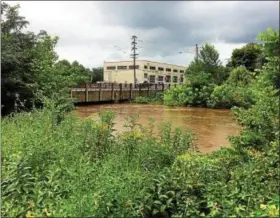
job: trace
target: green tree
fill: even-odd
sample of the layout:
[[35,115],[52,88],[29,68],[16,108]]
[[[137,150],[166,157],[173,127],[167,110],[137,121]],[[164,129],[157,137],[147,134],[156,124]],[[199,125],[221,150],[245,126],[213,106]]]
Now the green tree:
[[71,69],[72,75],[74,75],[75,76],[77,80],[75,81],[80,82],[90,82],[91,76],[91,70],[89,68],[85,68],[82,64],[78,63],[78,61],[74,61],[71,65]]
[[80,82],[89,82],[92,74],[91,70],[83,66],[76,61],[71,64],[67,60],[58,61],[58,56],[55,51],[55,47],[59,37],[52,37],[48,35],[46,31],[40,31],[38,35],[31,32],[26,33],[21,30],[29,24],[24,17],[19,16],[19,5],[11,6],[5,3],[1,3],[1,14],[3,18],[1,21],[1,40],[2,44],[1,49],[1,70],[2,74],[1,85],[2,108],[1,106],[2,115],[8,114],[19,109],[25,110],[42,103],[42,98],[55,98],[59,99],[68,98],[70,89],[74,85]]
[[186,73],[189,83],[192,87],[198,88],[205,85],[208,85],[211,80],[211,75],[209,72],[205,72],[205,66],[203,61],[199,60],[195,60],[191,62],[187,69]]
[[192,84],[196,87],[203,85],[206,85],[211,83],[220,84],[227,78],[226,69],[221,64],[221,62],[219,58],[219,54],[218,52],[213,45],[206,43],[206,44],[202,46],[202,48],[199,53],[198,58],[191,62],[189,66],[186,71],[186,75],[191,84]]
[[19,15],[18,10],[20,5],[10,6],[4,2],[1,5],[1,18],[2,16],[1,25],[1,71],[2,75],[1,80],[1,92],[2,103],[1,107],[2,115],[4,115],[14,111],[17,109],[16,104],[21,102],[25,102],[25,107],[31,107],[33,94],[32,89],[28,84],[34,83],[34,72],[31,70],[32,66],[32,60],[34,59],[34,55],[33,51],[35,47],[35,41],[37,36],[33,33],[22,33],[21,31],[28,23],[25,18]]
[[97,68],[92,68],[92,75],[91,82],[94,82],[92,83],[99,81],[103,81],[103,69],[104,71],[103,67],[99,67]]
[[232,53],[231,59],[227,66],[233,68],[240,66],[245,66],[249,71],[253,71],[258,68],[259,68],[263,65],[265,60],[261,49],[256,43],[248,43],[248,44],[239,49],[234,49]]
[[221,65],[221,61],[219,59],[219,54],[217,50],[216,50],[214,46],[208,43],[205,43],[202,47],[202,48],[199,53],[198,58],[207,66],[210,71],[212,67],[213,68],[217,67]]

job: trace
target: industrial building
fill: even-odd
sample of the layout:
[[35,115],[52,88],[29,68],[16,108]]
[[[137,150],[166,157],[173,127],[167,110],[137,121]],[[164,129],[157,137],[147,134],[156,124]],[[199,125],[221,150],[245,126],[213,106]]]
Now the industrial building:
[[[175,84],[180,84],[184,83],[186,66],[180,66],[176,65],[157,62],[144,60],[136,60],[135,66],[136,70],[136,83],[152,83]],[[115,83],[134,83],[134,68],[133,61],[128,61],[104,62],[104,82]]]

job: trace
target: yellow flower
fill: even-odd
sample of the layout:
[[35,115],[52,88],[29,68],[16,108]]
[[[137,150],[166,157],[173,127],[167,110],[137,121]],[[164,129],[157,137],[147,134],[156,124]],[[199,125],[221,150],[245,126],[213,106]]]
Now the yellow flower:
[[138,131],[135,131],[134,133],[134,137],[137,138],[141,138],[143,135],[144,134]]
[[275,205],[271,205],[270,207],[269,205],[269,216],[274,217],[278,217],[279,215],[279,208],[275,208],[277,207]]
[[262,210],[265,210],[267,206],[265,204],[261,204],[260,207]]
[[52,214],[48,212],[47,208],[44,208],[43,211],[47,216],[50,216]]
[[28,211],[26,214],[26,218],[33,218],[35,216],[33,216],[31,211]]

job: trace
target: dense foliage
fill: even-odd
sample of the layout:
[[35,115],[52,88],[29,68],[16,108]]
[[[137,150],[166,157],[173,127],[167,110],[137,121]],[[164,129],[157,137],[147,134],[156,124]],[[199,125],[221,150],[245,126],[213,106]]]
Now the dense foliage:
[[94,122],[90,119],[82,120],[69,113],[58,126],[54,112],[46,108],[42,111],[34,111],[30,113],[22,113],[2,120],[3,135],[2,142],[2,215],[12,217],[20,215],[35,216],[96,216],[141,216],[141,206],[139,200],[144,199],[153,183],[152,179],[156,177],[163,168],[171,166],[177,155],[185,153],[189,148],[193,146],[192,135],[189,131],[184,132],[179,129],[175,129],[175,133],[171,135],[171,127],[168,123],[164,125],[158,139],[154,137],[152,124],[149,128],[139,127],[134,116],[127,121],[128,131],[118,136],[113,136],[113,121],[114,115],[110,112],[103,112],[100,116],[100,122]]
[[191,62],[186,71],[187,84],[171,88],[171,89],[166,91],[164,97],[164,104],[168,106],[182,105],[195,106],[201,106],[206,107],[207,103],[210,99],[210,96],[213,91],[215,86],[223,83],[223,82],[228,76],[228,72],[226,68],[221,65],[221,61],[219,59],[219,54],[215,47],[207,43],[201,49],[197,58]]
[[210,107],[221,108],[230,108],[233,106],[248,107],[252,105],[253,99],[253,91],[249,88],[253,79],[253,74],[244,67],[240,66],[232,70],[229,77],[224,84],[215,87],[206,105]]
[[[273,60],[276,67],[275,57],[279,57],[279,50],[277,50],[279,44],[278,40],[279,32],[269,28],[267,33],[260,33],[258,40],[262,42],[262,44],[258,44],[250,43],[240,49],[236,49],[233,51],[230,63],[225,67],[221,66],[218,58],[218,54],[214,47],[207,44],[203,47],[200,53],[199,59],[195,59],[189,66],[186,72],[186,76],[189,82],[185,85],[175,87],[165,92],[164,99],[164,104],[168,106],[182,105],[191,106],[199,106],[217,108],[231,108],[235,106],[246,108],[248,108],[254,104],[257,100],[256,96],[260,91],[256,88],[260,82],[258,82],[261,69],[270,67],[270,70],[267,69],[266,75],[271,77],[280,88],[280,78],[279,73],[271,68]],[[268,52],[269,48],[273,50],[273,54]],[[203,50],[211,50],[207,52]]]
[[265,59],[260,46],[258,44],[252,43],[248,43],[248,44],[239,49],[235,49],[233,50],[231,58],[228,64],[227,63],[227,67],[231,68],[235,68],[239,66],[244,66],[250,71],[254,72],[254,70],[259,68],[265,63]]

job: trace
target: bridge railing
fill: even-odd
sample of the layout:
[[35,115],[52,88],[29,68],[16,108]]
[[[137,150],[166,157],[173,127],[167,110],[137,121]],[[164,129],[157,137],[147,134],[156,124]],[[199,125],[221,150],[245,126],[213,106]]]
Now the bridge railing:
[[[81,83],[76,86],[73,87],[73,89],[78,89],[82,88],[82,89],[86,88],[91,89],[100,89],[104,90],[113,89],[117,89],[128,90],[133,89],[133,90],[137,89],[144,90],[148,89],[149,90],[162,90],[170,88],[171,84],[164,84],[160,83],[156,84],[148,83],[137,84],[129,83]],[[174,84],[175,86],[177,85],[175,84]]]

